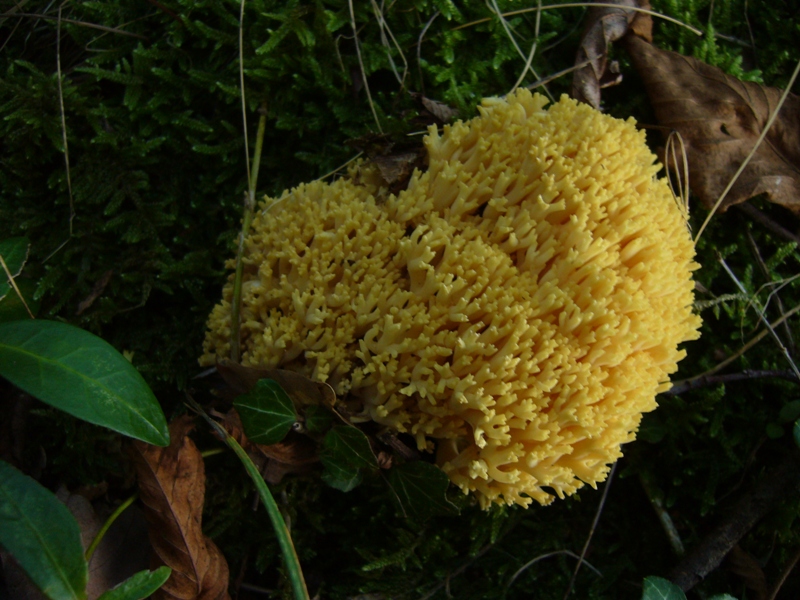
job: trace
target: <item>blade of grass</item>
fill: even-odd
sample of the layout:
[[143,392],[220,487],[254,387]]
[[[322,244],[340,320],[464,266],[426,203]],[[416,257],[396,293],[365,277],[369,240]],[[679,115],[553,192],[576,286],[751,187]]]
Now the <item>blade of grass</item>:
[[245,451],[227,431],[218,423],[209,417],[207,413],[187,394],[187,401],[190,407],[206,421],[234,452],[243,464],[248,474],[253,481],[268,513],[281,549],[285,565],[293,591],[295,600],[310,600],[308,592],[303,576],[301,566],[288,529],[278,506],[263,478],[255,465]]

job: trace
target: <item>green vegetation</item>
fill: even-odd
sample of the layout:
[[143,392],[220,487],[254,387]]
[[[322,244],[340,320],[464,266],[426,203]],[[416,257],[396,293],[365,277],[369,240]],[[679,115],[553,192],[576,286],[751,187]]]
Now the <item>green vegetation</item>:
[[[218,298],[235,247],[248,183],[239,76],[239,3],[233,0],[97,1],[63,5],[36,3],[23,9],[48,17],[0,15],[0,242],[26,235],[32,245],[18,286],[40,318],[70,323],[101,337],[130,359],[149,384],[168,418],[184,411],[183,391],[193,387],[201,404],[212,400],[203,381],[194,380],[206,316]],[[531,66],[542,78],[570,67],[581,35],[582,7],[542,11],[538,39],[534,11],[507,19],[507,28],[491,11],[494,1],[409,0],[402,2],[353,2],[354,16],[344,0],[247,0],[243,13],[242,49],[250,154],[261,106],[267,114],[258,192],[270,194],[331,172],[358,153],[347,141],[381,131],[398,140],[423,129],[422,106],[409,92],[418,92],[472,116],[480,97],[507,93],[518,79],[534,38],[539,46]],[[588,489],[548,507],[479,509],[455,489],[446,496],[461,512],[450,516],[404,515],[394,490],[404,486],[352,465],[363,482],[347,494],[322,483],[318,472],[289,476],[271,488],[290,530],[311,596],[336,599],[376,593],[372,598],[492,599],[561,598],[569,585],[603,492]],[[666,575],[679,560],[655,509],[665,509],[686,549],[694,547],[742,495],[756,488],[795,450],[793,425],[800,415],[800,392],[792,373],[797,331],[796,316],[775,329],[787,352],[768,335],[721,373],[779,372],[781,376],[724,380],[663,397],[619,462],[572,598],[640,598],[645,575]],[[704,319],[702,339],[689,345],[676,381],[702,374],[742,348],[762,328],[760,310],[771,323],[800,303],[800,254],[796,246],[735,208],[716,216],[698,244],[697,305]],[[704,30],[702,38],[674,24],[656,22],[655,44],[717,65],[732,75],[767,85],[784,86],[799,56],[796,8],[779,0],[665,0],[653,8]],[[253,485],[232,452],[206,459],[207,487],[204,526],[230,563],[231,578],[289,595],[279,544],[262,511],[253,512]],[[45,481],[51,488],[108,482],[110,501],[130,497],[130,468],[117,435],[38,403],[30,413],[21,466],[33,466],[43,450],[48,457]],[[774,584],[800,547],[800,497],[788,492],[740,543]],[[654,124],[652,109],[621,47],[612,48],[625,80],[602,93],[607,112]],[[699,586],[701,593],[753,597],[733,569],[724,565]],[[787,211],[758,198],[750,204],[791,230],[796,222]],[[800,576],[795,572],[782,587],[778,599],[800,595]],[[21,311],[13,291],[0,289],[0,310]],[[553,97],[569,91],[569,75],[546,85]],[[201,449],[220,447],[220,441],[201,430],[195,437]],[[706,210],[692,204],[692,226],[697,232]],[[500,11],[519,10],[520,2],[497,0]],[[0,402],[11,402],[10,386],[2,384]],[[662,143],[655,131],[648,137],[654,148]]]

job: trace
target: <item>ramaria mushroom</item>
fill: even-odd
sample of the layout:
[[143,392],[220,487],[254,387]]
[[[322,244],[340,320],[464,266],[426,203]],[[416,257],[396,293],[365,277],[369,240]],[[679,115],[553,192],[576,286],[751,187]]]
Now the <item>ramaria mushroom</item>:
[[[414,436],[419,450],[436,451],[436,462],[465,493],[473,492],[484,508],[493,502],[524,505],[551,500],[604,480],[622,445],[634,439],[642,414],[656,408],[656,395],[670,387],[669,378],[685,354],[677,345],[698,337],[699,317],[692,312],[694,247],[683,215],[633,120],[621,121],[565,97],[545,111],[546,98],[521,90],[505,99],[484,99],[477,118],[445,127],[442,136],[433,127],[426,138],[429,169],[412,177],[407,189],[394,196],[385,191],[374,168],[364,162],[351,169],[348,178],[300,185],[277,200],[266,200],[247,238],[242,313],[242,364],[293,370],[332,385],[353,415]],[[201,363],[208,366],[229,353],[231,281],[211,315]]]

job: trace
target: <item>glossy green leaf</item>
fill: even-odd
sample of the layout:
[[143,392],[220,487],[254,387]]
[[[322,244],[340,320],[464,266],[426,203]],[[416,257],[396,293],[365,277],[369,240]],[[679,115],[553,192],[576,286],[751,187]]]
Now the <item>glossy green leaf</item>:
[[23,474],[7,463],[0,461],[0,545],[12,554],[22,568],[47,597],[56,600],[85,600],[88,571],[81,543],[79,526],[67,508],[51,493],[34,480]]
[[347,467],[358,468],[377,468],[378,464],[367,436],[354,426],[335,426],[324,436],[320,456],[323,461],[327,461],[331,464],[339,464],[343,469]]
[[793,427],[793,437],[796,445],[800,448],[800,420],[796,421]]
[[363,479],[361,469],[339,463],[333,461],[329,458],[322,456],[321,459],[324,469],[321,478],[327,485],[343,492],[349,492],[360,484]]
[[333,416],[330,410],[324,407],[316,405],[311,405],[306,408],[305,413],[305,424],[308,431],[312,433],[322,433],[330,429],[333,423]]
[[242,422],[245,433],[251,442],[267,445],[278,443],[283,439],[297,420],[297,416],[292,401],[278,383],[270,379],[260,379],[250,391],[239,396],[234,403]]
[[737,600],[735,597],[729,594],[717,594],[707,599],[710,600]]
[[139,600],[149,597],[165,583],[171,575],[172,569],[166,566],[163,566],[153,571],[142,571],[135,574],[125,581],[108,591],[99,596],[98,600]]
[[[30,246],[29,238],[23,237],[15,237],[0,241],[0,253],[9,271],[13,277],[17,277],[21,272],[27,259]],[[3,299],[12,289],[4,269],[0,268],[0,299]]]
[[89,332],[60,322],[37,320],[26,320],[0,324],[0,374],[17,386],[44,402],[84,420],[155,445],[166,446],[169,442],[167,423],[156,398],[138,371],[111,345]]
[[448,515],[457,513],[457,508],[445,497],[450,481],[446,474],[436,466],[422,461],[416,461],[400,465],[389,470],[388,477],[389,484],[394,492],[394,497],[402,512],[407,516],[423,519],[435,515]]
[[651,576],[644,579],[642,600],[687,600],[684,592],[677,586],[664,578]]
[[[31,318],[17,292],[13,290],[0,299],[0,323],[16,320],[23,320]],[[37,286],[36,282],[29,279],[24,279],[18,278],[16,281],[17,286],[28,307],[35,316],[38,312],[41,302],[33,296]]]

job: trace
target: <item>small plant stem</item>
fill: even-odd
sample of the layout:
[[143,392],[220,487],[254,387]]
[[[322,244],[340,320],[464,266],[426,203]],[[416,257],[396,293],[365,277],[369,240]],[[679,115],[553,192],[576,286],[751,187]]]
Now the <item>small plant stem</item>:
[[242,286],[244,242],[251,225],[255,206],[255,197],[266,123],[266,109],[262,106],[258,127],[255,152],[253,159],[253,167],[249,172],[249,188],[245,200],[245,208],[242,229],[240,234],[237,254],[233,293],[231,304],[231,349],[230,356],[232,361],[238,363],[240,358],[240,321]]
[[136,492],[122,503],[107,519],[90,544],[85,553],[85,559],[87,563],[90,563],[94,552],[111,526],[116,520],[139,496],[138,492]]
[[588,535],[572,576],[564,595],[562,599],[566,600],[570,596],[579,571],[583,563],[593,536],[595,532],[607,498],[616,469],[618,463],[615,462],[610,471],[605,485],[601,499]]
[[215,421],[187,394],[187,401],[192,409],[204,419],[234,452],[243,464],[248,474],[253,481],[268,513],[281,550],[295,600],[310,600],[298,557],[285,521],[276,502],[258,469],[242,447],[220,424]]
[[[751,301],[756,308],[757,314],[776,342],[779,348],[786,358],[796,378],[800,380],[800,371],[794,362],[791,356],[773,327],[766,318],[765,312],[754,296]],[[741,292],[743,294],[748,295],[747,291],[738,279],[729,268],[724,259],[720,258],[718,260],[726,272]]]
[[664,506],[663,498],[663,494],[651,480],[644,474],[640,473],[639,477],[640,483],[647,497],[655,511],[674,553],[678,556],[683,556],[685,553],[685,548],[679,534],[669,513]]

